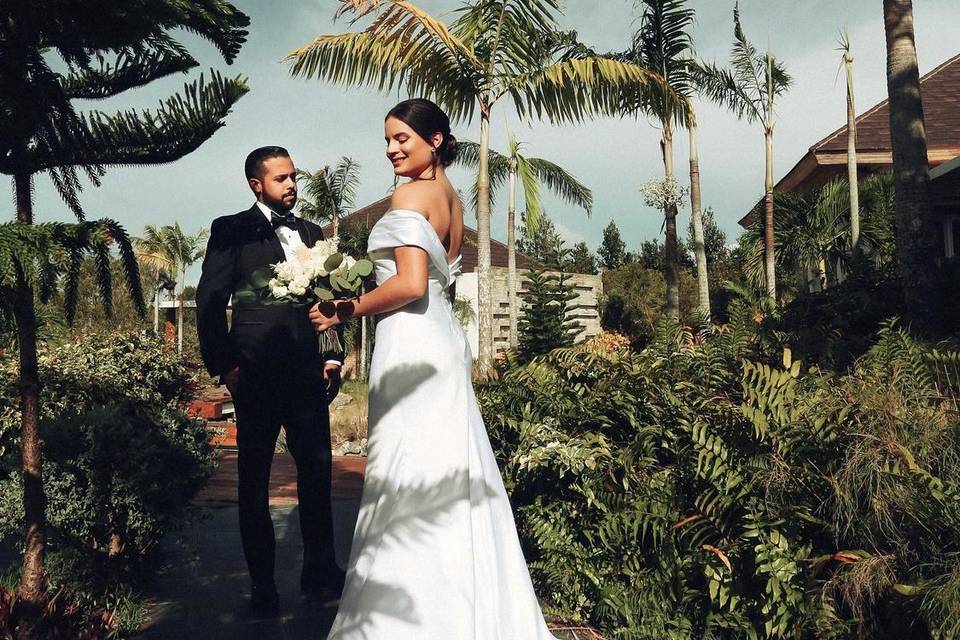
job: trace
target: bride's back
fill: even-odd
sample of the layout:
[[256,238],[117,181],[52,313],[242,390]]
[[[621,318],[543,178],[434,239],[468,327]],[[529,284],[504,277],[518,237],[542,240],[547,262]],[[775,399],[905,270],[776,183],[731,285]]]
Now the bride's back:
[[424,216],[436,232],[443,245],[449,261],[454,260],[460,253],[462,247],[464,230],[462,207],[457,193],[445,175],[441,173],[433,180],[416,180],[402,184],[391,195],[390,210],[403,209],[415,211]]

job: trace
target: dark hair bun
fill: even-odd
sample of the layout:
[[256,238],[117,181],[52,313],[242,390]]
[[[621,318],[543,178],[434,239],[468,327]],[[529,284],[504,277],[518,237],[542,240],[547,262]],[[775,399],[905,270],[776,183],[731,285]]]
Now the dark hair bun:
[[456,138],[451,133],[447,133],[444,137],[437,151],[437,156],[440,163],[445,167],[451,164],[456,160],[458,153],[458,144]]
[[389,111],[386,117],[394,117],[409,125],[423,140],[429,140],[434,134],[439,132],[443,135],[443,139],[436,151],[437,161],[445,167],[455,160],[457,155],[457,146],[455,137],[451,134],[449,118],[445,112],[432,101],[422,98],[413,98],[401,102]]

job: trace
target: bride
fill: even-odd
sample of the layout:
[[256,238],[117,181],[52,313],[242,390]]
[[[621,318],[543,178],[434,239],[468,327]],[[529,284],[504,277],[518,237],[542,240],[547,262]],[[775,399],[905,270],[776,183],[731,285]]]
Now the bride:
[[353,299],[314,306],[310,315],[316,329],[325,330],[355,316],[379,316],[370,372],[368,457],[361,507],[352,545],[345,587],[329,640],[544,640],[553,638],[546,627],[519,544],[512,512],[471,385],[472,358],[469,345],[452,309],[449,290],[459,272],[464,231],[460,200],[443,169],[455,158],[456,146],[446,114],[429,100],[415,99],[399,103],[385,118],[386,153],[397,175],[410,178],[392,194],[391,209],[371,229],[367,248],[375,266],[377,289]]

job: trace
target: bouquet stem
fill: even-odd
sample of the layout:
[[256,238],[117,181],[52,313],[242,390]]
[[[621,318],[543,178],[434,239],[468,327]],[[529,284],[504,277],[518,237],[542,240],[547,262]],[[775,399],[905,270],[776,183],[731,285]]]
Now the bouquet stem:
[[330,353],[343,354],[344,349],[339,337],[338,332],[334,329],[326,329],[318,334],[320,353]]

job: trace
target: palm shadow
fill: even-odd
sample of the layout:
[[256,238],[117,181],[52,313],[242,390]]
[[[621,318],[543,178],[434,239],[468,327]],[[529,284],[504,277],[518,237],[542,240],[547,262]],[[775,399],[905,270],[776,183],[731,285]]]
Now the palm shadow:
[[[446,568],[463,562],[466,572],[472,568],[472,510],[503,491],[501,478],[483,478],[482,469],[476,469],[471,477],[469,458],[442,451],[419,451],[371,450],[364,485],[364,494],[350,552],[349,574],[335,637],[373,638],[385,628],[393,630],[416,626],[429,611],[421,607],[442,606],[437,602],[424,602],[417,596],[418,584],[412,575],[431,575],[433,565]],[[394,424],[392,415],[384,420],[390,410],[438,374],[437,368],[427,363],[409,363],[394,367],[378,376],[378,382],[370,387],[368,427],[372,436],[375,429],[416,429],[416,424]],[[450,527],[460,526],[465,540],[459,545],[449,543]],[[426,459],[441,461],[441,466],[415,464]],[[469,448],[469,433],[464,425],[464,454]],[[439,555],[437,549],[457,549],[457,554]],[[415,567],[416,571],[406,572],[403,567]]]

